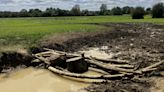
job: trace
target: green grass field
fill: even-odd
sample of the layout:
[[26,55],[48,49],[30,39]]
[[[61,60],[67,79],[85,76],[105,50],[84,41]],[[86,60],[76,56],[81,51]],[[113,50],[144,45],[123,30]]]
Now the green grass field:
[[13,45],[24,45],[26,46],[30,44],[36,43],[37,40],[40,39],[45,36],[60,33],[66,32],[85,31],[95,31],[102,30],[105,28],[101,26],[100,26],[85,24],[88,23],[95,23],[114,22],[146,22],[160,24],[164,25],[164,19],[153,19],[149,16],[146,16],[145,19],[133,20],[130,16],[126,15],[122,16],[93,16],[69,17],[59,17],[33,18],[1,18],[0,21],[0,46]]

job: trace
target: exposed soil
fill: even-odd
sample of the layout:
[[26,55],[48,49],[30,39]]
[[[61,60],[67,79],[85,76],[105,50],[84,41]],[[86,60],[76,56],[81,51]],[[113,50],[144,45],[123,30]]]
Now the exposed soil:
[[144,81],[140,82],[125,80],[121,80],[116,81],[112,81],[107,83],[96,84],[92,85],[85,89],[88,90],[90,92],[150,92],[149,86],[150,88],[151,86],[150,82]]
[[[32,53],[35,53],[43,51],[43,47],[59,50],[69,52],[74,52],[83,50],[87,50],[88,47],[97,47],[99,48],[103,46],[104,46],[108,47],[100,50],[104,51],[109,54],[112,53],[113,55],[111,58],[131,61],[131,64],[133,64],[138,68],[142,68],[152,64],[159,61],[164,60],[164,26],[160,25],[151,24],[145,23],[106,23],[102,24],[93,24],[95,25],[99,25],[107,27],[106,30],[97,32],[92,32],[86,33],[88,32],[78,33],[67,33],[46,38],[40,40],[39,47],[34,47],[30,49]],[[155,92],[157,88],[159,89],[162,87],[157,87],[164,84],[162,81],[157,82],[153,78],[157,79],[160,78],[160,80],[164,80],[164,75],[160,72],[164,70],[164,65],[160,65],[160,71],[157,71],[146,74],[143,76],[138,76],[137,80],[122,80],[112,81],[105,83],[98,84],[94,84],[87,88],[86,89],[87,91],[92,92]],[[2,62],[5,61],[12,61],[12,59],[16,57],[17,56],[19,56],[18,60],[16,59],[18,62],[15,66],[20,65],[20,63],[24,63],[22,65],[30,66],[31,64],[27,63],[27,62],[31,61],[29,60],[25,63],[20,61],[22,60],[24,56],[20,56],[22,55],[15,53],[14,52],[12,56],[16,56],[10,60],[6,60],[9,58],[6,58],[4,61],[2,57],[8,57],[13,53],[9,53],[11,54],[3,54],[1,57],[1,65],[2,63],[4,67],[5,66],[7,65]],[[6,66],[12,66],[11,62]],[[161,90],[157,92],[164,92],[163,88]],[[140,78],[143,80],[138,80],[138,78]],[[110,27],[110,30],[108,30],[108,27]],[[113,28],[111,31],[111,27]],[[36,66],[38,65],[37,63]]]
[[[110,53],[114,54],[112,58],[117,59],[128,60],[138,68],[142,68],[164,59],[164,26],[160,25],[151,24],[145,23],[105,23],[103,24],[93,24],[95,25],[99,25],[109,27],[113,27],[113,30],[108,30],[100,32],[84,33],[72,33],[72,34],[68,36],[68,34],[64,34],[60,36],[51,37],[46,40],[42,41],[40,45],[44,47],[71,52],[75,52],[81,50],[86,49],[89,47],[96,47],[107,46],[107,49],[101,49],[110,55]],[[132,80],[124,80],[112,81],[108,83],[104,83],[96,85],[96,84],[93,85],[88,88],[87,87],[87,91],[96,92],[156,92],[149,89],[154,88],[158,88],[154,79],[150,78],[155,76],[161,76],[162,80],[164,80],[163,76],[160,71],[156,71],[151,73],[146,74],[143,76],[139,76],[137,77],[145,78],[146,75],[146,81],[144,80],[140,81],[139,83]],[[160,65],[160,70],[163,71],[164,69],[164,65]],[[164,90],[161,90],[157,92],[164,92]],[[162,81],[158,81],[162,83],[159,84],[164,84]],[[158,77],[154,78],[158,79]]]

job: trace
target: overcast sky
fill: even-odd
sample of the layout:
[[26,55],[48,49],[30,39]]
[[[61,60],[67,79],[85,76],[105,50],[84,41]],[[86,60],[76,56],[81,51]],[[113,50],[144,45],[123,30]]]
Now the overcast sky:
[[81,9],[98,10],[101,4],[107,4],[107,5],[109,9],[116,6],[121,6],[119,7],[128,6],[126,5],[131,6],[139,6],[150,7],[154,4],[160,2],[164,2],[164,0],[0,0],[0,11],[10,10],[11,11],[21,11],[19,10],[23,9],[38,8],[44,10],[48,7],[51,7],[65,9],[71,9],[72,6],[76,4],[79,4],[81,8]]

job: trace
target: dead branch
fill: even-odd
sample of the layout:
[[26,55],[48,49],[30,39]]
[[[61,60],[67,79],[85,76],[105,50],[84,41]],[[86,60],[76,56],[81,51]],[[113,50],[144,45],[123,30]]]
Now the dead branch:
[[147,69],[142,71],[143,73],[148,72],[154,71],[159,69],[157,68],[149,68],[151,69]]
[[40,56],[34,55],[35,57],[44,63],[50,65],[50,61],[49,60],[44,58]]
[[48,55],[52,54],[52,51],[45,51],[47,52],[43,52],[35,54],[37,56]]
[[67,59],[66,62],[70,62],[77,61],[82,59],[82,57],[74,57],[76,58]]
[[94,57],[91,56],[91,58],[105,63],[111,63],[124,64],[128,64],[129,62],[130,61],[122,60],[110,59],[105,59]]
[[95,61],[87,59],[85,59],[88,63],[93,64],[104,69],[115,71],[122,72],[130,73],[141,74],[141,72],[139,71],[134,71],[129,69],[125,69],[112,66],[108,67],[110,66],[107,67],[107,66]]
[[65,55],[66,53],[67,57],[78,57],[82,55],[78,54],[68,53],[67,52],[59,51],[51,49],[46,48],[42,48],[45,50],[55,52],[60,54],[64,54]]
[[[135,67],[133,65],[125,64],[115,64],[105,63],[101,62],[103,64],[107,66],[108,67],[112,67],[125,68],[130,69],[131,67],[131,69]],[[94,59],[90,58],[88,58],[97,62],[99,62],[101,61]]]
[[[36,59],[37,62],[40,61],[44,62],[45,64],[49,65],[53,62],[49,62],[55,60],[59,57],[63,55],[65,56],[66,63],[68,66],[68,63],[76,61],[84,60],[85,62],[95,66],[101,69],[94,68],[90,66],[89,69],[90,70],[94,71],[98,73],[101,73],[101,75],[85,75],[81,74],[71,73],[67,71],[62,69],[62,67],[60,70],[60,67],[56,68],[49,66],[48,69],[49,70],[57,74],[59,74],[65,76],[77,78],[95,79],[114,79],[123,78],[127,76],[128,75],[133,76],[131,75],[138,74],[142,74],[144,73],[158,70],[157,66],[158,66],[164,63],[164,60],[156,63],[154,64],[139,70],[136,67],[136,71],[134,68],[135,68],[134,66],[129,64],[129,61],[124,60],[108,59],[103,59],[95,57],[84,57],[84,54],[76,54],[70,53],[59,51],[54,50],[45,48],[44,49],[48,51],[44,52],[38,53],[34,55],[33,55]],[[111,74],[107,73],[112,71],[115,71],[121,74],[109,75]]]
[[85,75],[73,73],[67,72],[62,71],[50,66],[49,65],[48,70],[49,70],[57,74],[66,76],[71,77],[80,78],[93,79],[116,79],[121,78],[127,75],[129,74],[123,74],[109,75],[103,75],[97,76],[99,75],[95,76],[97,75]]
[[109,73],[100,69],[95,68],[91,67],[89,67],[89,70],[99,73],[106,75],[110,74]]
[[133,69],[135,67],[133,65],[129,65],[125,64],[125,65],[113,64],[107,64],[105,65],[110,67],[111,66],[116,67],[129,69]]
[[139,71],[143,72],[146,72],[153,68],[154,68],[164,63],[164,59],[163,61],[158,62],[154,64],[144,68]]

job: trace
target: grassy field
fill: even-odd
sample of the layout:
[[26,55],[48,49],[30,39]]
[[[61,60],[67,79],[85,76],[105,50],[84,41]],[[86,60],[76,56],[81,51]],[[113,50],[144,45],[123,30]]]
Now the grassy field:
[[146,16],[145,19],[133,20],[132,20],[130,16],[126,15],[126,16],[86,16],[80,17],[59,17],[33,18],[1,18],[0,21],[0,46],[18,45],[22,45],[26,46],[31,44],[36,43],[37,40],[40,39],[45,36],[65,32],[84,31],[93,31],[102,30],[105,28],[101,26],[100,26],[85,24],[88,23],[95,23],[114,22],[146,22],[160,24],[164,24],[164,19],[153,19],[149,16]]

